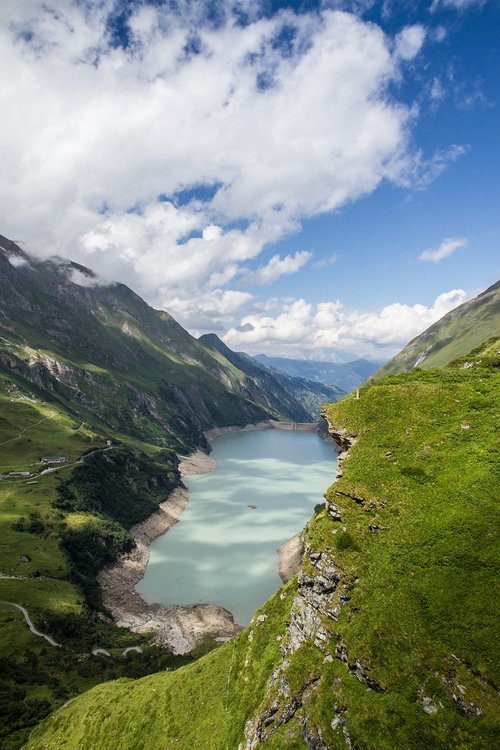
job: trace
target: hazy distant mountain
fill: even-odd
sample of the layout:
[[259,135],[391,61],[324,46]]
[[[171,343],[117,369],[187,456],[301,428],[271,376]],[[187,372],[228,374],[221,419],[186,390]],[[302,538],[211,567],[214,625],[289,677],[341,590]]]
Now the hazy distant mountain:
[[260,354],[255,357],[261,363],[274,368],[295,377],[301,377],[338,387],[344,391],[348,392],[357,387],[380,366],[381,362],[372,362],[365,359],[357,359],[353,361],[341,364],[323,361],[307,360],[300,360],[278,357],[270,357],[264,354]]
[[457,307],[415,338],[399,353],[372,375],[372,380],[411,370],[416,367],[427,369],[435,367],[443,367],[453,360],[466,354],[482,344],[490,338],[500,334],[500,280],[475,298]]
[[271,387],[271,383],[277,381],[290,398],[300,403],[306,414],[304,421],[315,421],[319,419],[321,409],[324,404],[336,402],[346,394],[340,388],[302,377],[293,376],[258,361],[258,359],[241,352],[232,352],[216,334],[205,334],[198,339],[203,344],[214,348],[241,371],[245,372],[249,379],[254,380],[256,384],[260,384],[260,388],[265,391]]

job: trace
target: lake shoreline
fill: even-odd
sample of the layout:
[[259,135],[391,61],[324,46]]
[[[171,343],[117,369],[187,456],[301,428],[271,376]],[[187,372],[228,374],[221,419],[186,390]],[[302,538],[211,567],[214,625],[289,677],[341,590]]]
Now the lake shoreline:
[[[176,605],[166,608],[159,603],[147,603],[134,588],[144,576],[149,562],[151,543],[179,521],[189,498],[188,489],[178,486],[149,518],[129,530],[137,545],[132,551],[122,557],[113,565],[101,571],[97,577],[103,605],[111,614],[116,625],[141,634],[154,633],[154,642],[158,645],[167,647],[175,654],[183,654],[193,650],[203,637],[211,636],[222,642],[239,632],[242,628],[234,622],[232,614],[224,608],[212,604]],[[179,463],[181,476],[203,473],[215,469],[215,462],[199,449]]]
[[[167,647],[175,654],[187,653],[195,648],[198,642],[206,636],[210,636],[221,642],[230,638],[242,630],[242,626],[235,623],[232,613],[222,607],[206,603],[165,607],[160,604],[146,602],[134,588],[144,576],[150,559],[150,545],[155,539],[164,534],[179,521],[190,496],[186,488],[177,486],[150,517],[129,529],[137,545],[131,552],[123,556],[113,565],[100,571],[97,577],[103,605],[111,615],[116,625],[138,633],[154,633],[154,642],[158,645]],[[209,472],[216,468],[215,461],[200,449],[188,456],[182,457],[179,466],[182,477]],[[261,422],[240,427],[215,428],[205,433],[208,443],[220,436],[234,433],[270,429],[270,422]]]
[[[149,518],[129,529],[137,545],[132,551],[121,558],[113,565],[101,571],[97,577],[104,607],[109,611],[118,627],[123,627],[138,633],[154,633],[154,643],[168,648],[175,654],[187,653],[195,648],[198,642],[209,635],[221,643],[243,630],[242,626],[234,622],[234,617],[228,609],[212,604],[176,605],[165,607],[158,603],[148,603],[134,588],[144,576],[150,559],[150,546],[153,541],[164,534],[180,520],[189,498],[188,489],[178,486]],[[287,581],[299,570],[301,557],[301,535],[297,534],[281,546],[277,551],[279,558],[279,574],[283,582]],[[179,468],[182,477],[210,472],[216,468],[216,462],[200,449],[188,456],[181,457]],[[230,427],[214,428],[206,432],[205,436],[209,444],[218,437],[236,433],[274,429],[270,421],[251,424],[241,427]]]

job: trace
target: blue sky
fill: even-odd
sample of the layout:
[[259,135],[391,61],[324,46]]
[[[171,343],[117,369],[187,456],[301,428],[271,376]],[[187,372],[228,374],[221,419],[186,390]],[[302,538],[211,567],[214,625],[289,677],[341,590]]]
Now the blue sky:
[[215,330],[233,349],[289,356],[335,359],[341,351],[385,359],[449,310],[498,280],[499,210],[499,53],[500,3],[495,0],[268,2],[253,0],[207,2],[150,2],[5,0],[0,11],[1,118],[0,133],[2,231],[35,255],[70,257],[95,269],[103,281],[124,281],[154,306],[168,310],[194,334]]

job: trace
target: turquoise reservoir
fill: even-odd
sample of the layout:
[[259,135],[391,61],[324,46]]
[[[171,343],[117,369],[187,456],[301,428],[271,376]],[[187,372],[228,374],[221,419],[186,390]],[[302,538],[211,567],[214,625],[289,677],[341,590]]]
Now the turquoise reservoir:
[[166,606],[207,602],[222,606],[230,610],[239,624],[247,625],[253,614],[280,586],[277,548],[302,529],[313,513],[315,505],[324,501],[323,494],[334,479],[337,453],[336,444],[322,439],[315,433],[287,432],[271,429],[262,431],[231,434],[215,439],[211,456],[217,463],[216,469],[210,473],[186,477],[190,498],[179,523],[152,543],[150,560],[145,576],[135,588],[147,602],[159,602]]

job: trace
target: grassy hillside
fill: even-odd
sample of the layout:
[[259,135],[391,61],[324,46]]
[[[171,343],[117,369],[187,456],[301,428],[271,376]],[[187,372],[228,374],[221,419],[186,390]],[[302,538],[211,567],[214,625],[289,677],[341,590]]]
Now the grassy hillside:
[[[108,447],[106,438],[65,412],[58,404],[45,401],[15,380],[0,376],[0,470],[4,477],[0,482],[0,712],[0,747],[7,749],[21,747],[32,726],[67,699],[104,680],[124,676],[140,676],[163,667],[191,661],[193,657],[180,659],[149,645],[149,639],[115,628],[109,621],[103,621],[89,605],[98,606],[98,594],[94,580],[96,569],[130,547],[131,539],[126,529],[132,523],[150,513],[165,496],[178,477],[172,475],[172,463],[166,466],[158,448],[143,444],[150,454],[141,454],[131,445]],[[39,630],[52,636],[63,648],[55,648],[38,636],[31,634],[19,610],[3,602],[12,602],[25,606]],[[68,460],[56,470],[43,473],[40,456],[62,456]],[[88,656],[94,646],[110,650],[112,658]],[[146,651],[123,658],[123,648],[138,644]],[[125,517],[120,501],[133,497],[136,503],[127,507]],[[107,486],[100,470],[103,460],[111,486]],[[30,472],[30,477],[9,477],[10,472]]]
[[[242,725],[250,712],[257,709],[271,670],[280,662],[279,644],[274,634],[283,631],[293,592],[289,586],[287,598],[282,599],[277,595],[267,604],[264,624],[252,628],[252,638],[248,639],[249,631],[185,669],[156,675],[141,681],[121,681],[100,686],[73,703],[71,720],[65,708],[49,720],[50,732],[41,742],[52,748],[88,748],[97,747],[101,750],[113,750],[124,742],[127,748],[205,748],[211,750],[237,747]],[[36,742],[27,747],[44,747]],[[68,733],[68,719],[72,724],[72,730]],[[99,703],[103,712],[94,710]]]
[[418,366],[422,369],[441,367],[473,350],[489,338],[500,335],[500,282],[499,281],[475,298],[454,309],[413,340],[397,355],[370,376],[369,380],[375,380],[390,375],[407,371]]
[[444,370],[416,371],[377,382],[327,409],[327,419],[345,447],[351,445],[338,479],[326,494],[326,506],[306,527],[302,567],[297,580],[293,580],[261,609],[248,629],[231,642],[186,669],[133,682],[123,681],[102,685],[63,707],[34,731],[26,750],[112,748],[151,750],[161,747],[190,750],[194,747],[281,750],[450,750],[491,750],[499,729],[497,622],[500,614],[493,589],[499,559],[495,522],[497,509],[500,340],[495,341]]

